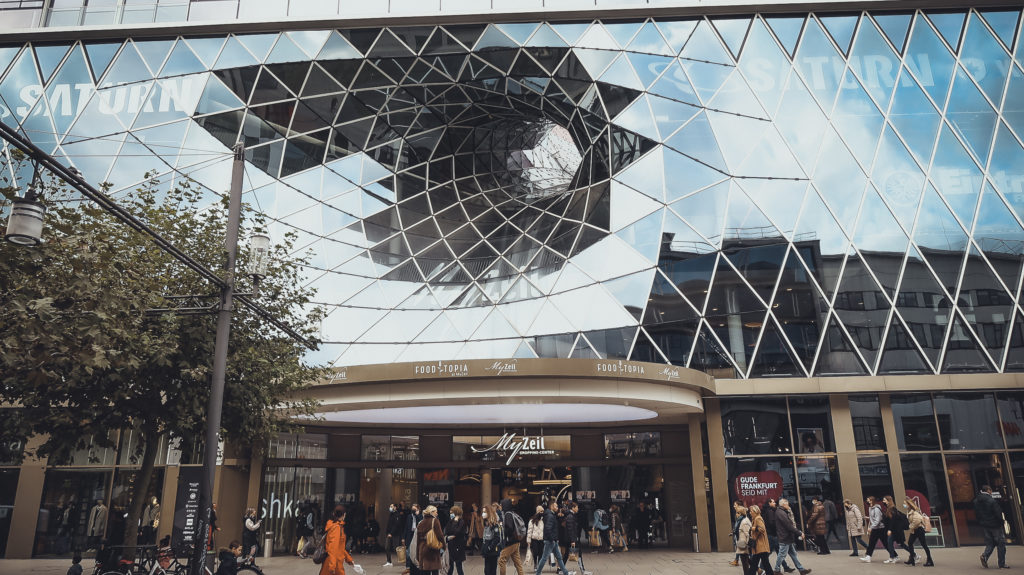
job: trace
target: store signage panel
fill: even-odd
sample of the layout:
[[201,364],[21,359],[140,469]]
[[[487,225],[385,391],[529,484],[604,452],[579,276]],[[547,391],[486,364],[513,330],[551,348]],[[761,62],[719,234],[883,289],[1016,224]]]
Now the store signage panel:
[[467,454],[483,460],[504,459],[507,466],[517,460],[528,459],[557,459],[570,456],[570,436],[566,435],[555,436],[533,435],[520,435],[516,433],[506,433],[501,436],[480,436],[480,445],[471,445]]
[[764,471],[743,473],[735,478],[735,492],[738,498],[747,505],[763,505],[770,499],[777,499],[783,496],[782,477],[778,472],[771,470]]

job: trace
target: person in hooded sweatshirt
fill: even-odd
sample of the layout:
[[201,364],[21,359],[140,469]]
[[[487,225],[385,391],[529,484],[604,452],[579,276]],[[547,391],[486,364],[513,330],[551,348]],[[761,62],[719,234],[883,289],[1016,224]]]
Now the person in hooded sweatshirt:
[[215,575],[236,575],[238,572],[238,563],[237,559],[242,553],[242,544],[236,540],[232,540],[227,549],[221,549],[218,554],[219,566]]
[[331,519],[326,524],[324,537],[327,556],[320,570],[319,575],[345,575],[345,564],[354,565],[353,560],[346,547],[346,535],[344,530],[346,513],[346,506],[339,505],[334,508]]

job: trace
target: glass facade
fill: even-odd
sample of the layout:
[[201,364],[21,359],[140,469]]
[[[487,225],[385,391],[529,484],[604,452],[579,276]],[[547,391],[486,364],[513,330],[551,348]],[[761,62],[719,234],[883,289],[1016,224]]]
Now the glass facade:
[[[303,278],[329,310],[316,359],[342,365],[448,358],[563,357],[629,358],[684,365],[728,377],[994,372],[1024,369],[1024,342],[1017,303],[1021,272],[1024,74],[1017,45],[1018,10],[966,10],[772,15],[332,29],[0,46],[0,116],[95,182],[112,181],[113,193],[134,187],[148,169],[168,183],[186,173],[215,195],[227,179],[232,143],[241,140],[248,159],[246,201],[269,217],[274,236],[293,231],[312,256]],[[244,8],[234,2],[55,4],[50,18],[158,20],[183,6],[230,19]],[[3,170],[15,183],[27,176]]]

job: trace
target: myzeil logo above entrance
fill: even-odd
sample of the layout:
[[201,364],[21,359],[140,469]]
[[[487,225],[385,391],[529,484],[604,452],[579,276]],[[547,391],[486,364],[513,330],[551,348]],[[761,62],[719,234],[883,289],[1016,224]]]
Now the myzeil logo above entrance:
[[510,360],[502,360],[494,361],[492,365],[484,370],[491,373],[498,376],[507,373],[513,374],[517,373],[517,361],[515,358]]
[[531,455],[536,456],[552,455],[557,452],[552,449],[546,449],[544,436],[519,436],[515,433],[505,433],[491,446],[484,448],[479,448],[475,446],[470,446],[470,450],[475,453],[481,453],[494,452],[500,455],[508,454],[506,464],[510,465],[519,455]]

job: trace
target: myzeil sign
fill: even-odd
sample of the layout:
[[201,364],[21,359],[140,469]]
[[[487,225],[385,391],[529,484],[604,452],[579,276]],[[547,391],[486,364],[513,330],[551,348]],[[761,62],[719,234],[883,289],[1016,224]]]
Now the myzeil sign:
[[[203,90],[204,82],[195,75],[157,80],[153,83],[143,82],[109,87],[98,91],[92,83],[69,84],[65,83],[52,84],[44,90],[43,86],[36,84],[22,86],[18,94],[18,102],[12,102],[13,112],[19,119],[31,115],[48,115],[47,107],[35,105],[44,97],[49,106],[49,113],[56,117],[72,118],[81,114],[88,106],[95,94],[96,100],[95,110],[100,114],[109,115],[178,112],[191,115]],[[0,120],[12,115],[12,111],[0,103]]]
[[556,450],[546,448],[544,436],[519,436],[515,433],[505,433],[494,443],[488,447],[482,448],[470,446],[471,452],[480,454],[493,452],[499,455],[507,455],[506,465],[510,465],[518,456],[541,456],[556,455]]

